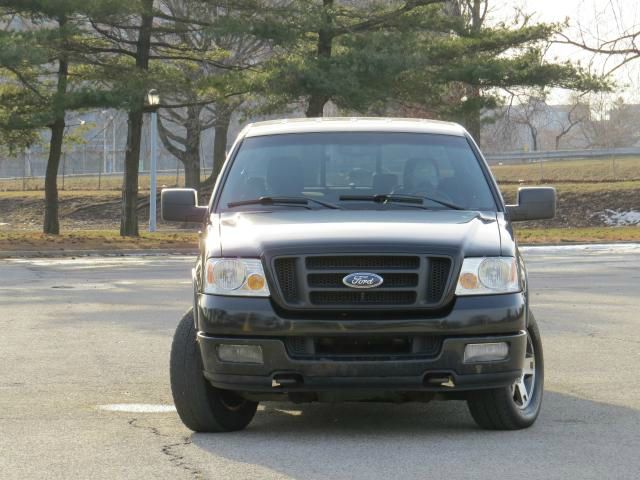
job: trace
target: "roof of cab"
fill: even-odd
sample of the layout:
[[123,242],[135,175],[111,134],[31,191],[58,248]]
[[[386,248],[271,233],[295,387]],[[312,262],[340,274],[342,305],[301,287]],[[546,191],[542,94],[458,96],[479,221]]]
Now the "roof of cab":
[[389,132],[412,133],[425,133],[462,136],[466,133],[463,127],[455,123],[423,119],[354,117],[336,118],[323,117],[325,118],[302,118],[273,120],[253,123],[246,126],[242,134],[246,137],[299,133],[332,132]]

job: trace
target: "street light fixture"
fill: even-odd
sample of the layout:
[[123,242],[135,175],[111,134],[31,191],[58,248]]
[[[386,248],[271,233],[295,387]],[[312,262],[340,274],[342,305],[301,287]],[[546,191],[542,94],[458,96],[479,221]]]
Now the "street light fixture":
[[151,89],[147,94],[147,102],[148,106],[153,107],[158,107],[160,103],[160,96],[157,90],[155,89]]
[[149,232],[156,232],[157,208],[156,202],[157,192],[157,113],[160,103],[160,95],[156,89],[151,89],[147,94],[146,102],[148,107],[151,112],[151,128],[150,153],[151,157],[150,166],[150,193],[149,216]]

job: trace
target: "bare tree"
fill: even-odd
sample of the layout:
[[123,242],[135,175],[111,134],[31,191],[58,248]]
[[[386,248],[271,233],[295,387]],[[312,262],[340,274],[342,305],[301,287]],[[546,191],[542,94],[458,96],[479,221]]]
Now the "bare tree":
[[554,138],[556,151],[560,149],[560,142],[572,132],[577,127],[590,119],[590,110],[588,104],[582,101],[582,95],[573,95],[566,116],[560,119],[556,119],[555,124],[559,128]]
[[611,13],[619,30],[606,35],[601,33],[598,23],[605,23],[607,19],[597,19],[593,22],[596,26],[595,32],[580,24],[576,25],[576,33],[572,35],[564,32],[559,33],[555,43],[573,45],[602,58],[604,74],[609,75],[640,58],[640,25],[634,24],[628,27],[621,24],[620,19],[625,16],[618,6],[611,2],[607,11]]
[[[178,89],[174,87],[166,94],[174,104],[184,104],[183,108],[163,109],[160,115],[160,137],[167,150],[183,163],[185,170],[185,186],[197,189],[200,184],[201,156],[200,149],[203,132],[214,127],[213,170],[205,184],[211,184],[215,181],[226,156],[228,130],[232,115],[246,100],[248,91],[232,67],[248,68],[253,67],[268,55],[268,44],[246,33],[217,33],[213,28],[190,28],[175,33],[176,40],[190,50],[203,51],[221,50],[226,52],[220,66],[203,63],[189,69]],[[183,18],[203,18],[210,24],[224,20],[234,12],[216,5],[193,0],[164,0],[163,4],[172,17]]]
[[531,149],[535,151],[539,150],[539,136],[541,123],[541,119],[546,116],[548,110],[548,106],[546,102],[546,92],[542,91],[525,91],[521,92],[509,91],[512,98],[507,109],[506,116],[507,121],[523,127],[527,130],[531,141]]
[[590,118],[582,123],[581,130],[589,147],[598,148],[616,148],[632,146],[640,140],[640,132],[637,127],[640,116],[640,110],[634,105],[625,104],[624,99],[619,97],[612,102],[605,94],[590,98]]

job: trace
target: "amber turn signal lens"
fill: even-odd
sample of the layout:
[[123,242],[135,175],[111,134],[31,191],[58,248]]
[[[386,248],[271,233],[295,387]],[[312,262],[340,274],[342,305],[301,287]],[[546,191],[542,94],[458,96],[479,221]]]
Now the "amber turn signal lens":
[[472,273],[467,272],[461,275],[459,279],[459,283],[464,289],[471,290],[478,288],[478,280],[477,276]]
[[207,283],[211,285],[212,284],[214,283],[214,271],[213,273],[214,268],[214,264],[209,262],[208,261],[206,269]]
[[262,290],[265,286],[265,279],[262,275],[255,273],[249,275],[246,282],[247,286],[251,290]]

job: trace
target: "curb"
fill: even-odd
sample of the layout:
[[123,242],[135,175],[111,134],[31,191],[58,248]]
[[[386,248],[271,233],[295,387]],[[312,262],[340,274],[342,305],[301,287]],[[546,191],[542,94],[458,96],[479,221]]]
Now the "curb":
[[141,256],[186,256],[184,255],[194,256],[198,254],[197,249],[134,249],[123,249],[121,250],[62,250],[40,251],[36,250],[30,251],[0,251],[0,259],[23,258],[59,258],[96,256],[101,257],[118,257]]

